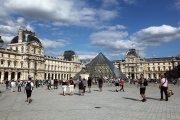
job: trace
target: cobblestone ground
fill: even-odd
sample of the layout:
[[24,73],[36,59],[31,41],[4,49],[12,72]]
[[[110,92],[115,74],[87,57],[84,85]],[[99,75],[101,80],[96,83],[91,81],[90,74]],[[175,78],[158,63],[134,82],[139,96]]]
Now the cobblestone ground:
[[[103,90],[101,93],[96,85],[93,85],[91,93],[86,92],[84,96],[80,96],[76,93],[78,93],[78,89],[76,88],[73,96],[68,96],[70,95],[63,96],[61,86],[59,86],[59,89],[46,90],[46,86],[34,89],[32,95],[32,101],[28,106],[26,101],[25,103],[26,98],[26,94],[22,92],[17,92],[17,87],[15,92],[11,92],[10,89],[6,90],[4,85],[0,84],[0,90],[3,93],[0,93],[0,120],[180,120],[180,87],[171,84],[168,88],[173,90],[174,94],[173,96],[169,97],[169,101],[159,101],[160,96],[160,92],[157,85],[149,85],[146,90],[147,100],[146,102],[139,101],[142,99],[139,94],[139,88],[135,85],[125,85],[125,92],[115,92],[115,87],[110,86],[106,85],[103,86]],[[67,93],[69,93],[69,89],[67,89]]]

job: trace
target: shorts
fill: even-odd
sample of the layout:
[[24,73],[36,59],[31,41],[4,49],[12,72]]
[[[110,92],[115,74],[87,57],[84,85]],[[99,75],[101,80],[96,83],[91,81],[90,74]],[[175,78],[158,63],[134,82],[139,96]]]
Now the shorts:
[[31,97],[32,90],[26,90],[27,98]]
[[74,89],[74,85],[69,85],[70,91],[73,91]]
[[140,88],[140,94],[145,94],[145,92],[146,88]]
[[102,84],[99,84],[99,88],[102,88]]
[[62,85],[62,90],[65,91],[66,91],[67,85]]

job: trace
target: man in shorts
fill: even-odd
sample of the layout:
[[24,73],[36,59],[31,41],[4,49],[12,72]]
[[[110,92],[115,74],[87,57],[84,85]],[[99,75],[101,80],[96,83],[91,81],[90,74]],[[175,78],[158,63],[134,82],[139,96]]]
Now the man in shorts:
[[91,91],[91,85],[92,81],[91,77],[88,78],[88,82],[89,94]]
[[140,85],[140,95],[141,95],[143,99],[140,101],[145,102],[146,100],[146,95],[145,94],[146,86],[144,86],[144,79],[145,81],[144,76],[142,73],[140,76],[140,80],[138,80],[138,82]]

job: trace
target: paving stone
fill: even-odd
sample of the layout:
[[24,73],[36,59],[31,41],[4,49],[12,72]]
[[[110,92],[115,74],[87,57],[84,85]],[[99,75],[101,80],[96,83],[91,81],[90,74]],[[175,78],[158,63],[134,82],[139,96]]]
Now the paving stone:
[[[125,84],[125,92],[115,92],[115,87],[110,86],[106,85],[103,86],[103,90],[101,93],[96,85],[93,85],[91,93],[86,92],[83,97],[78,95],[78,89],[76,88],[73,96],[69,96],[69,89],[67,89],[67,95],[63,97],[61,86],[59,86],[59,89],[47,90],[45,86],[42,88],[34,88],[32,95],[32,101],[28,106],[26,100],[26,95],[22,92],[17,92],[17,88],[15,88],[16,92],[11,92],[10,89],[6,90],[4,85],[0,84],[0,91],[2,91],[0,98],[0,120],[53,120],[57,119],[66,120],[80,120],[78,119],[85,120],[117,120],[180,120],[180,87],[170,84],[169,88],[173,90],[175,94],[169,97],[169,101],[159,101],[160,96],[160,92],[157,84],[156,86],[149,84],[146,91],[147,102],[141,102],[141,97],[139,93],[139,88],[137,88],[137,85],[131,85]],[[85,90],[88,91],[88,89]]]

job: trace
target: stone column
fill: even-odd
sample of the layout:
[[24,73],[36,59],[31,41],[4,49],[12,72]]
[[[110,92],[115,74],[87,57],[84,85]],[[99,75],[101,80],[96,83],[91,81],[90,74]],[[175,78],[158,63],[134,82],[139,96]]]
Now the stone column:
[[13,79],[18,80],[17,75],[18,72],[15,72],[15,78]]
[[2,71],[1,74],[0,82],[4,82],[4,71]]
[[8,72],[8,80],[11,80],[11,72]]

